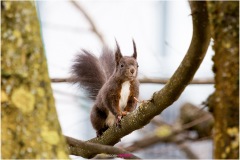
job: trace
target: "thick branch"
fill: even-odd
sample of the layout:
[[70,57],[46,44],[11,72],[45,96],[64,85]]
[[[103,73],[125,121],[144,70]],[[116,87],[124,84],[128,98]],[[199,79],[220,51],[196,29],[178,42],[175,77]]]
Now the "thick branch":
[[[122,128],[118,128],[114,126],[110,128],[100,137],[89,140],[89,142],[111,145],[117,144],[121,138],[135,130],[142,128],[144,125],[148,124],[151,119],[157,115],[158,115],[175,101],[176,101],[186,87],[192,79],[203,59],[207,50],[210,40],[210,31],[207,11],[206,6],[206,2],[200,1],[191,1],[190,4],[192,12],[193,30],[193,34],[191,43],[186,55],[178,68],[174,74],[162,90],[154,93],[152,99],[143,103],[133,112],[122,119],[121,124]],[[95,154],[90,150],[82,150],[77,154],[86,158],[92,158]]]
[[104,145],[88,142],[84,142],[80,140],[77,140],[73,138],[66,136],[65,137],[69,146],[70,154],[74,155],[78,155],[78,150],[83,149],[87,150],[91,150],[93,154],[94,152],[95,154],[104,153],[113,155],[117,155],[115,156],[121,158],[134,159],[140,159],[140,158],[127,151],[126,150],[111,146]]

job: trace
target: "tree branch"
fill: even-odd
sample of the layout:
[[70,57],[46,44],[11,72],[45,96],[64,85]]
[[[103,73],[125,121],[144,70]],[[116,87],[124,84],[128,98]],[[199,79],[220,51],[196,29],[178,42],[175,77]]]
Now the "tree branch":
[[177,143],[177,144],[179,148],[180,149],[185,153],[189,160],[190,159],[199,159],[199,157],[193,152],[192,151],[186,143],[187,142],[179,142],[181,143]]
[[[203,110],[202,110],[195,106],[189,103],[186,103],[181,107],[180,112],[179,121],[181,124],[182,129],[194,130],[197,131],[198,135],[199,138],[209,136],[211,136],[211,132],[213,127],[214,121],[213,115],[208,112]],[[202,123],[203,122],[205,123]]]
[[[125,148],[127,150],[131,152],[148,147],[154,144],[161,142],[173,142],[175,143],[180,142],[179,139],[182,141],[186,140],[188,135],[184,136],[183,135],[184,131],[185,131],[194,127],[193,130],[195,130],[200,135],[203,129],[201,127],[203,123],[205,125],[203,126],[208,126],[212,124],[213,120],[212,116],[209,112],[203,111],[200,112],[198,107],[192,106],[190,107],[192,108],[187,107],[190,111],[186,113],[181,111],[179,116],[178,119],[177,117],[179,123],[175,123],[174,125],[171,125],[161,120],[157,120],[155,117],[151,122],[158,126],[158,127],[154,133],[148,136],[134,142],[129,146]],[[167,129],[168,130],[167,135],[161,136],[157,135],[159,129],[160,133],[165,131],[162,131]],[[211,130],[209,129],[205,129],[207,130],[209,134],[207,136],[211,135]],[[188,120],[182,120],[183,115]],[[180,108],[185,108],[186,104]],[[207,128],[209,127],[204,127]],[[202,137],[204,136],[199,136]]]
[[[165,84],[171,79],[167,78],[142,78],[138,80],[140,81],[139,82],[143,84],[144,83],[160,84]],[[203,79],[194,79],[188,84],[214,84],[214,79],[212,78],[207,78]],[[73,79],[71,78],[51,78],[51,82],[54,83],[71,82],[73,82]]]
[[69,146],[70,154],[75,155],[77,155],[79,149],[91,150],[92,152],[96,154],[103,153],[114,155],[117,157],[127,159],[140,159],[140,158],[127,151],[126,150],[111,146],[104,145],[88,142],[84,142],[80,140],[75,139],[67,136],[65,136],[66,139]]
[[80,11],[81,11],[81,12],[89,23],[93,32],[95,33],[101,42],[103,46],[105,46],[105,42],[104,39],[102,35],[98,30],[95,24],[92,19],[86,11],[86,10],[83,9],[81,5],[78,5],[80,4],[76,1],[72,0],[70,1],[73,5],[74,6]]
[[[193,34],[191,43],[186,55],[178,68],[174,74],[164,87],[159,91],[154,93],[152,98],[148,101],[146,101],[140,105],[137,109],[130,114],[123,118],[121,122],[121,128],[114,126],[105,131],[101,137],[91,139],[89,142],[102,144],[113,145],[120,141],[121,138],[129,134],[135,130],[139,129],[148,124],[151,119],[157,115],[158,115],[165,109],[178,99],[181,94],[185,88],[190,82],[202,61],[206,53],[210,40],[210,30],[206,5],[206,2],[200,1],[190,1],[190,5],[192,13],[193,30]],[[87,158],[92,158],[95,154],[92,150],[88,150],[80,149],[77,155]]]

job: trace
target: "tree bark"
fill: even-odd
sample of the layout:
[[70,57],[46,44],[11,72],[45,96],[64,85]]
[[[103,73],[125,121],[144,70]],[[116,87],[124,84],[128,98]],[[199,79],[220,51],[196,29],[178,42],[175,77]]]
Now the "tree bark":
[[223,2],[217,1],[212,2],[208,1],[208,9],[211,25],[212,32],[212,36],[214,40],[213,48],[215,52],[213,59],[214,63],[213,70],[215,74],[215,90],[214,94],[209,97],[209,105],[210,109],[213,113],[215,119],[214,130],[214,158],[219,159],[239,159],[239,1],[232,2],[222,1]]
[[34,2],[26,1],[16,2],[18,1],[1,1],[1,33],[2,37],[1,46],[1,64],[2,62],[1,75],[2,78],[1,83],[1,110],[2,126],[1,124],[2,152],[1,158],[6,159],[47,159],[68,158],[68,154],[65,140],[62,135],[55,108],[53,96],[49,78],[46,60],[43,49],[40,33],[40,28]]

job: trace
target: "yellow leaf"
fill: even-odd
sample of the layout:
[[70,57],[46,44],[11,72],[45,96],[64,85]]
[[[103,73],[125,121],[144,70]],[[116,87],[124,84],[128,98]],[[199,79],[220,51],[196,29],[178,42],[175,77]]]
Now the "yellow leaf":
[[166,125],[163,125],[159,127],[155,130],[156,137],[157,136],[161,138],[166,137],[171,135],[172,133],[171,127],[170,127]]

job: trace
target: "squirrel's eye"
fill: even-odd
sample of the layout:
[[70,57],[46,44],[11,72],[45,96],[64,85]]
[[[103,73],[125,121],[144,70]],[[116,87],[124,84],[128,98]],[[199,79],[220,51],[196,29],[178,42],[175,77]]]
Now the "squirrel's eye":
[[125,66],[123,65],[122,63],[120,66],[121,68]]

